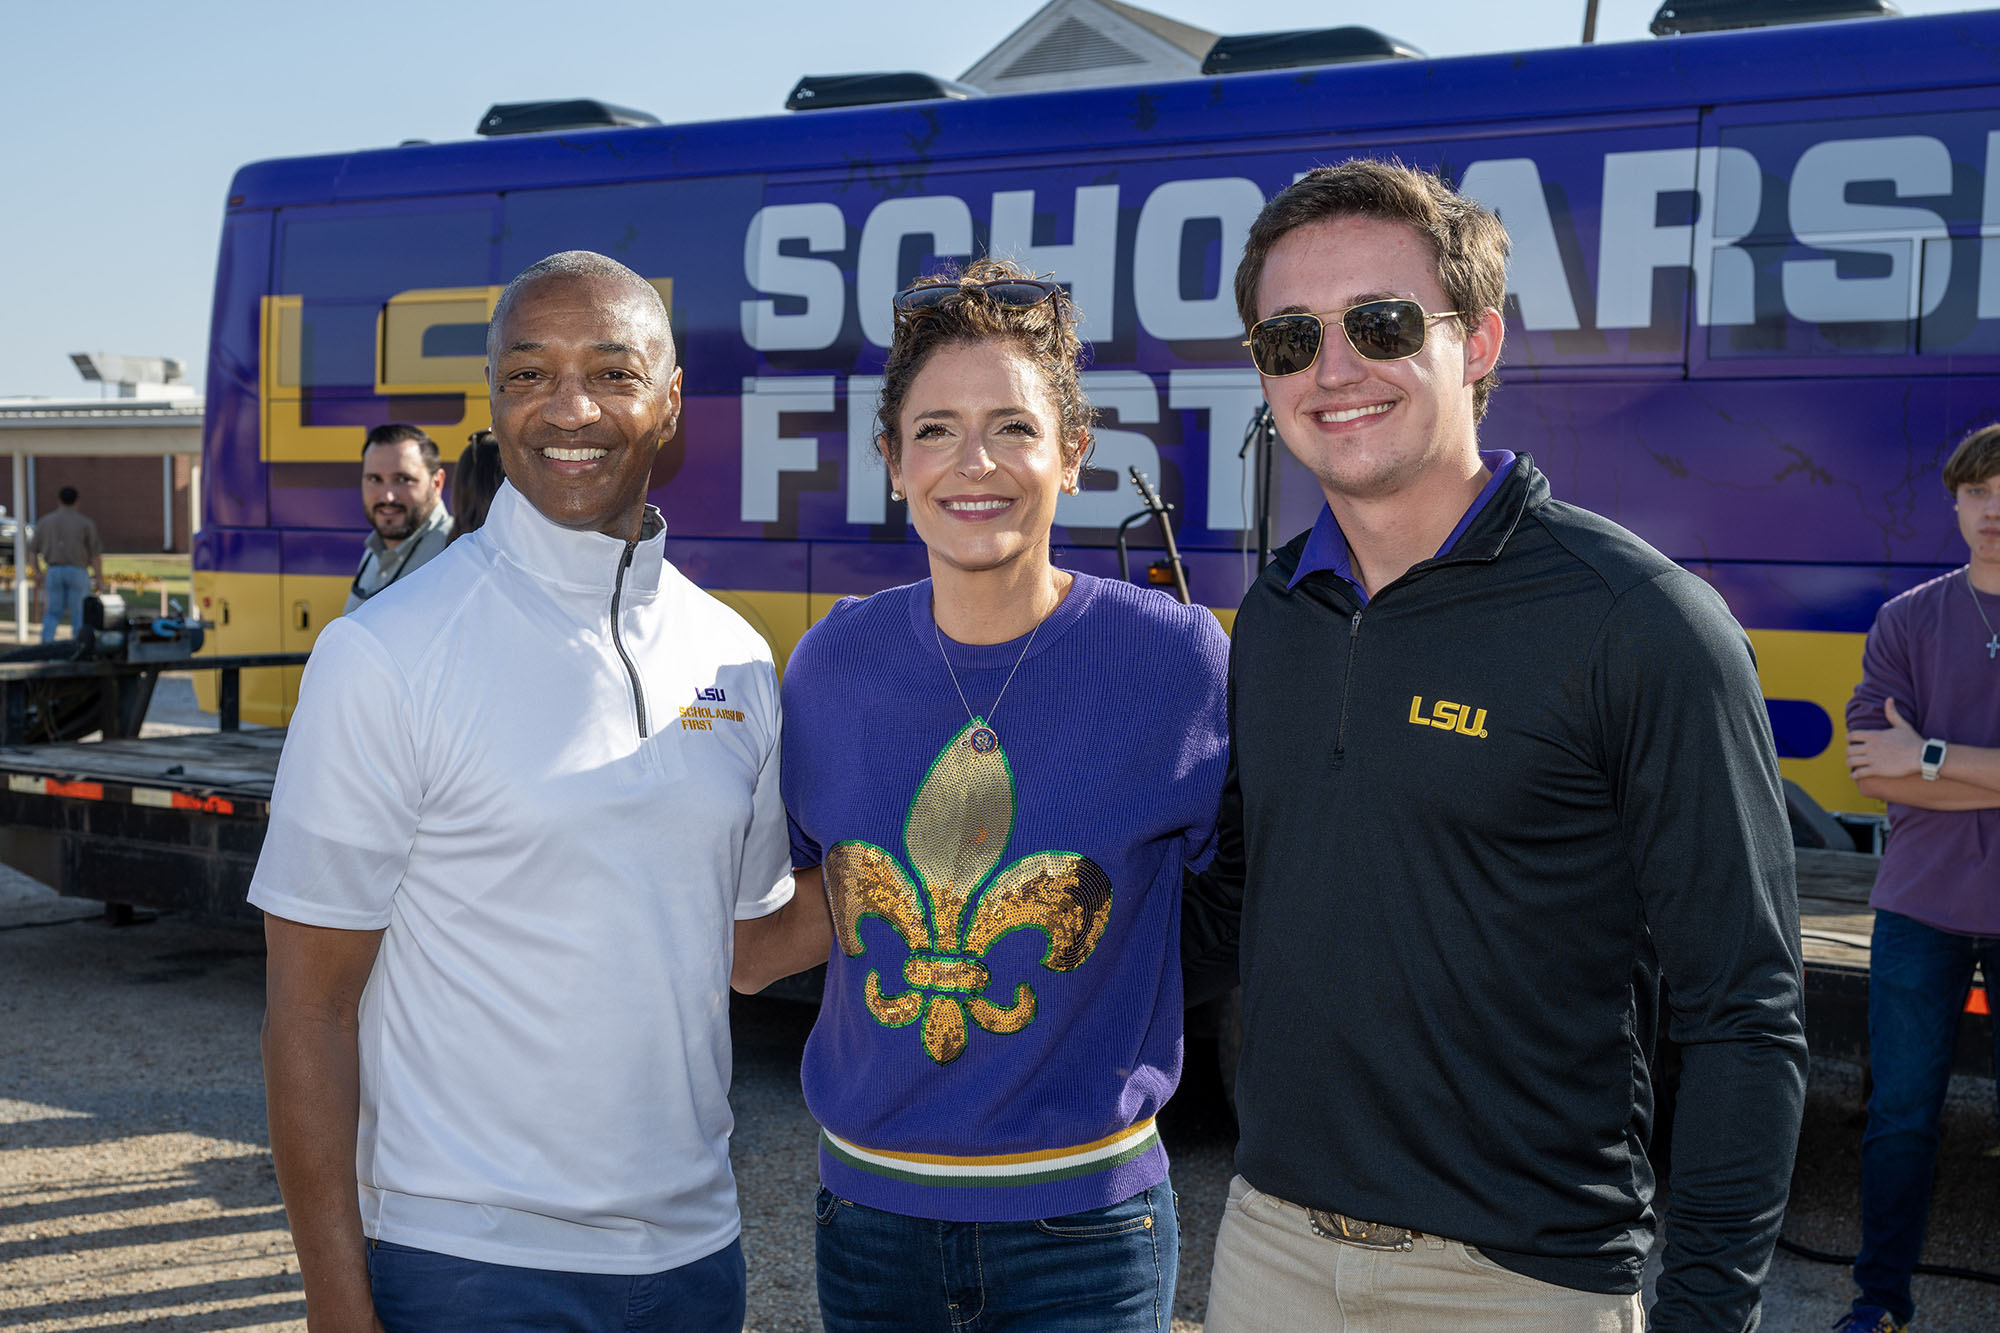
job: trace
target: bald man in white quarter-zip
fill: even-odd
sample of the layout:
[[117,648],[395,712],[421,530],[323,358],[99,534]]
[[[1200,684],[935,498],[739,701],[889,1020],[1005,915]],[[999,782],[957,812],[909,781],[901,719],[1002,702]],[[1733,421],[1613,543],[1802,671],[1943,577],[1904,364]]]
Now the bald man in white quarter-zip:
[[[734,924],[775,915],[793,897],[785,819],[778,793],[778,698],[768,645],[664,559],[663,522],[645,498],[653,460],[678,423],[681,384],[665,310],[653,288],[621,264],[587,252],[564,252],[528,268],[502,295],[487,340],[492,413],[508,479],[482,528],[324,632],[308,666],[278,775],[270,828],[249,897],[266,915],[270,967],[264,1049],[273,1150],[315,1329],[741,1329],[745,1286],[730,1165],[728,982]],[[682,726],[681,705],[707,699],[707,727]]]

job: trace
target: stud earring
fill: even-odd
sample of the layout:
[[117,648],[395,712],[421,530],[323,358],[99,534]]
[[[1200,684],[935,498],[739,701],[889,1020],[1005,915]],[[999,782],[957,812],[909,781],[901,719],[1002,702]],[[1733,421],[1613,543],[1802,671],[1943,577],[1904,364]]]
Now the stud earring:
[[903,494],[900,490],[892,489],[890,493],[890,499],[893,501],[901,501],[905,498]]
[[1079,494],[1079,488],[1076,483],[1072,482],[1064,484],[1061,488],[1064,494],[1073,496]]

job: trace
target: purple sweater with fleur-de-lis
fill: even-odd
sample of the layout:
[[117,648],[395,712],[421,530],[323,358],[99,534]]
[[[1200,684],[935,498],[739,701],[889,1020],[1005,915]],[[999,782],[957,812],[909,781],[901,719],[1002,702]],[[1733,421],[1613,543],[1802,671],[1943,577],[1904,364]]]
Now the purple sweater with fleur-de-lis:
[[804,1097],[821,1127],[821,1179],[836,1195],[875,1208],[935,1219],[994,1222],[1060,1216],[1112,1204],[1161,1182],[1168,1167],[1153,1121],[1181,1074],[1183,1002],[1177,949],[1182,868],[1206,859],[1228,756],[1224,697],[1228,643],[1213,616],[1148,589],[1079,574],[1064,600],[1031,637],[987,646],[944,641],[954,683],[932,622],[930,581],[840,602],[800,641],[783,678],[783,784],[797,866],[823,865],[836,931],[821,1011],[803,1057]]

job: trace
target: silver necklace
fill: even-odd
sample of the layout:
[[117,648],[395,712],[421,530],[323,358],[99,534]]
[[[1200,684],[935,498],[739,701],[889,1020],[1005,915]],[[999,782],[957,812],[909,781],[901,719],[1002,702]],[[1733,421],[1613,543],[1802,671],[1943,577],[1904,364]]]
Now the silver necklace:
[[2000,632],[1996,632],[1992,623],[1986,614],[1970,578],[1969,565],[1965,572],[1968,591],[1974,602],[1976,610],[1989,632],[1990,637],[1985,646],[1989,655],[1989,661],[2000,657]]
[[966,744],[973,752],[982,755],[991,753],[999,748],[998,736],[989,725],[1012,679],[1027,655],[1043,621],[1037,622],[992,706],[983,717],[974,715],[951,664],[934,617],[933,628],[940,654],[972,726],[966,737]]

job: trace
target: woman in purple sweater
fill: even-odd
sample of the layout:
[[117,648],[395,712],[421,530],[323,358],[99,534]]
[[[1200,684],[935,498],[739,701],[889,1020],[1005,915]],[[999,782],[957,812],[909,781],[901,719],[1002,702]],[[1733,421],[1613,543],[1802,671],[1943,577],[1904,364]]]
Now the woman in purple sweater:
[[1169,1326],[1179,1243],[1174,1201],[1154,1118],[1180,1077],[1182,1000],[1177,948],[1181,872],[1206,856],[1227,758],[1224,698],[1227,641],[1212,616],[1153,591],[1056,568],[1049,549],[1060,493],[1073,493],[1090,444],[1091,410],[1079,386],[1077,315],[1062,288],[990,259],[902,291],[882,389],[878,446],[930,560],[929,580],[838,604],[801,641],[785,673],[783,783],[805,905],[820,874],[831,919],[800,908],[739,951],[734,981],[746,991],[830,957],[825,995],[802,1065],[806,1102],[821,1126],[817,1264],[822,1315],[829,1330],[1164,1330]]

